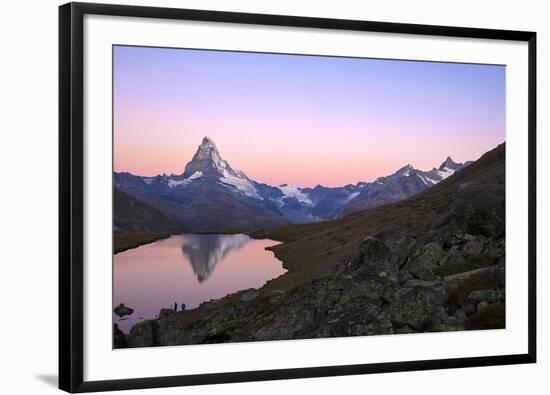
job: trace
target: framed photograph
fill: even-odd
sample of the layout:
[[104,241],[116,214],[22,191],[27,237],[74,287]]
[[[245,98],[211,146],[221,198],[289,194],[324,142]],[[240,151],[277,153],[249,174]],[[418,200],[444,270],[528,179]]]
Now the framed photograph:
[[531,32],[99,4],[69,3],[59,8],[60,257],[59,380],[61,390],[82,392],[527,363],[536,362],[536,199],[536,34]]

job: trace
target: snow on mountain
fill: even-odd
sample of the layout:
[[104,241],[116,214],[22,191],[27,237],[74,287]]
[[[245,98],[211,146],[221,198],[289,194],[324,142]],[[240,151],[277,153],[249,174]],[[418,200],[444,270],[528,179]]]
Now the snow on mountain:
[[242,171],[232,168],[227,161],[222,158],[214,142],[209,137],[204,137],[191,161],[186,166],[183,175],[183,179],[170,180],[168,185],[173,186],[185,185],[192,181],[202,178],[204,176],[215,180],[221,184],[233,190],[253,199],[263,200],[263,198],[256,188],[253,183]]
[[407,165],[401,168],[394,173],[394,175],[399,176],[410,176],[412,172],[413,173],[415,169],[409,164],[407,164]]
[[197,179],[201,177],[202,177],[202,173],[201,171],[197,171],[191,175],[188,179],[190,181]]
[[457,171],[468,165],[471,162],[461,163],[457,163],[452,160],[451,157],[447,157],[447,159],[441,164],[439,168],[434,168],[430,171],[426,172],[421,172],[424,177],[433,185],[453,175]]
[[418,176],[422,181],[425,185],[430,186],[431,186],[438,182],[437,181],[430,178],[424,174],[417,174]]
[[350,193],[346,199],[345,198],[347,204],[348,201],[349,202],[357,197],[360,193],[360,191],[357,191],[355,192]]
[[434,168],[429,171],[424,171],[416,169],[409,164],[398,170],[390,176],[380,177],[375,181],[379,184],[384,184],[387,180],[402,177],[409,177],[414,175],[418,176],[423,183],[427,186],[432,186],[453,175],[457,171],[468,165],[470,162],[462,163],[456,163],[449,157],[441,164],[439,168]]
[[455,173],[456,171],[455,169],[449,168],[445,168],[441,169],[437,169],[436,172],[440,175],[441,179],[440,181],[445,179],[449,177]]
[[238,176],[231,172],[226,169],[223,169],[223,176],[219,179],[221,183],[232,186],[242,193],[249,197],[260,200],[263,200],[263,198],[258,191],[254,185],[248,177],[244,176],[244,173],[240,172],[243,176]]
[[189,184],[191,181],[196,180],[202,177],[202,175],[203,175],[201,171],[195,171],[192,175],[186,178],[180,179],[168,178],[167,176],[167,185],[171,188]]
[[462,168],[464,164],[454,162],[450,156],[441,164],[441,165],[439,169],[441,170],[444,169],[458,170]]
[[[294,221],[299,211],[304,218],[328,219],[332,218],[349,204],[354,204],[356,199],[371,199],[371,196],[376,196],[375,200],[379,199],[383,203],[397,200],[396,196],[403,198],[432,186],[449,177],[469,163],[456,163],[449,156],[440,166],[429,171],[416,170],[410,163],[404,166],[391,175],[377,178],[374,182],[361,182],[343,187],[328,188],[319,186],[315,188],[303,188],[286,184],[271,188],[280,191],[280,194],[265,196],[267,200],[274,202],[286,218]],[[409,182],[404,180],[412,177],[418,177],[420,183],[413,181]]]
[[300,202],[309,205],[313,204],[311,200],[306,193],[303,192],[300,187],[292,186],[287,184],[283,184],[276,187],[283,193],[283,197],[281,199],[285,197],[291,197],[295,198]]

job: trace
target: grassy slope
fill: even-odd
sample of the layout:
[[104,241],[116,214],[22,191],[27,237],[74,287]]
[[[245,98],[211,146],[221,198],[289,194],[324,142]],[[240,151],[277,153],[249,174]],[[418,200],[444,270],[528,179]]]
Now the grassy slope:
[[268,283],[264,292],[275,289],[292,288],[310,279],[356,252],[360,242],[366,237],[386,229],[419,232],[429,229],[448,209],[453,200],[454,191],[461,183],[504,183],[504,169],[505,147],[504,143],[493,150],[488,152],[471,165],[433,187],[406,200],[399,202],[351,214],[339,220],[306,224],[285,226],[265,232],[260,236],[283,241],[283,243],[271,248],[277,257],[284,262],[284,266],[290,270],[286,275]]

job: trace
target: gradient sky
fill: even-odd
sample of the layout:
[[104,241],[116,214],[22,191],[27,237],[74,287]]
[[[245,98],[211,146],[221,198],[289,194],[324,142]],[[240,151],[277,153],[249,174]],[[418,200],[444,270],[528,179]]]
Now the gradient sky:
[[165,173],[182,173],[204,136],[212,137],[224,159],[254,180],[275,185],[286,183],[301,186],[337,186],[369,180],[392,173],[408,163],[424,171],[438,165],[449,155],[456,161],[474,160],[505,140],[505,67],[501,66],[288,55],[116,46],[114,50],[114,170],[147,176]]

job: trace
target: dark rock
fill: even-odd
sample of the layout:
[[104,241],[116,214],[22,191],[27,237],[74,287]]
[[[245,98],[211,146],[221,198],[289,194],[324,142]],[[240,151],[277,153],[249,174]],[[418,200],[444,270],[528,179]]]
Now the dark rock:
[[357,267],[360,265],[363,273],[379,278],[382,281],[390,283],[397,283],[400,276],[399,270],[406,260],[408,255],[413,248],[415,242],[413,238],[396,232],[385,231],[373,236],[368,237],[364,239],[359,248],[359,252],[352,260],[351,265]]
[[113,348],[117,349],[118,348],[124,348],[128,347],[128,342],[125,334],[119,329],[117,324],[115,323],[113,326]]
[[393,328],[393,333],[398,334],[403,334],[416,333],[410,326],[406,325],[404,325],[397,327]]
[[147,347],[154,346],[158,345],[157,341],[158,323],[156,320],[149,320],[138,323],[132,327],[128,336],[127,337],[128,347]]
[[466,329],[471,330],[494,329],[505,329],[505,305],[501,303],[488,304],[488,305],[466,319]]
[[429,281],[417,279],[410,279],[412,280],[408,280],[401,286],[406,287],[420,287],[431,288],[436,286],[440,284],[432,281]]
[[461,304],[461,310],[468,316],[476,312],[477,307],[475,303],[469,302],[463,302],[465,303]]
[[465,329],[465,323],[466,317],[464,313],[460,310],[456,312],[456,314],[451,316],[442,314],[442,320],[440,328],[443,331],[459,331]]
[[247,302],[254,300],[258,295],[258,293],[256,289],[254,289],[252,288],[247,290],[242,294],[241,299],[242,301]]
[[446,288],[442,286],[437,286],[439,287],[434,288],[435,293],[435,297],[436,303],[440,304],[441,305],[445,304],[448,300],[448,294]]
[[476,256],[480,254],[482,252],[484,245],[482,238],[483,237],[476,238],[472,237],[471,239],[466,242],[462,249],[462,253],[466,255],[467,256]]
[[503,237],[505,229],[504,190],[504,185],[496,184],[463,183],[459,185],[456,191],[456,197],[451,208],[440,220],[436,225],[439,227],[450,225],[472,235],[483,235],[489,237]]
[[134,311],[133,309],[127,306],[126,306],[122,303],[115,307],[114,309],[114,313],[119,317],[123,317],[127,315],[131,315]]
[[406,269],[412,273],[415,277],[423,280],[432,281],[434,278],[434,270],[438,265],[442,258],[444,253],[440,245],[436,242],[432,242],[416,252],[406,265]]
[[477,312],[480,312],[484,310],[489,305],[487,301],[484,300],[484,301],[478,303],[477,306]]
[[400,326],[407,325],[417,331],[425,331],[436,325],[439,319],[439,313],[436,300],[435,291],[431,289],[422,287],[417,287],[410,289],[401,289],[397,292],[401,295],[390,307],[390,314],[392,322]]
[[469,299],[475,302],[479,302],[496,303],[505,301],[505,292],[501,290],[478,290],[472,291],[469,295]]
[[175,310],[170,308],[162,308],[159,313],[159,317],[160,319],[169,317],[175,314]]
[[[505,275],[504,270],[504,266],[498,265],[485,268],[473,270],[466,272],[444,277],[443,284],[447,291],[449,296],[448,304],[451,312],[457,309],[461,309],[468,314],[475,312],[478,300],[471,299],[470,296],[474,291],[486,290],[490,289],[501,290],[504,288]],[[481,296],[498,298],[499,292],[495,294],[487,293],[473,293],[474,298]]]

